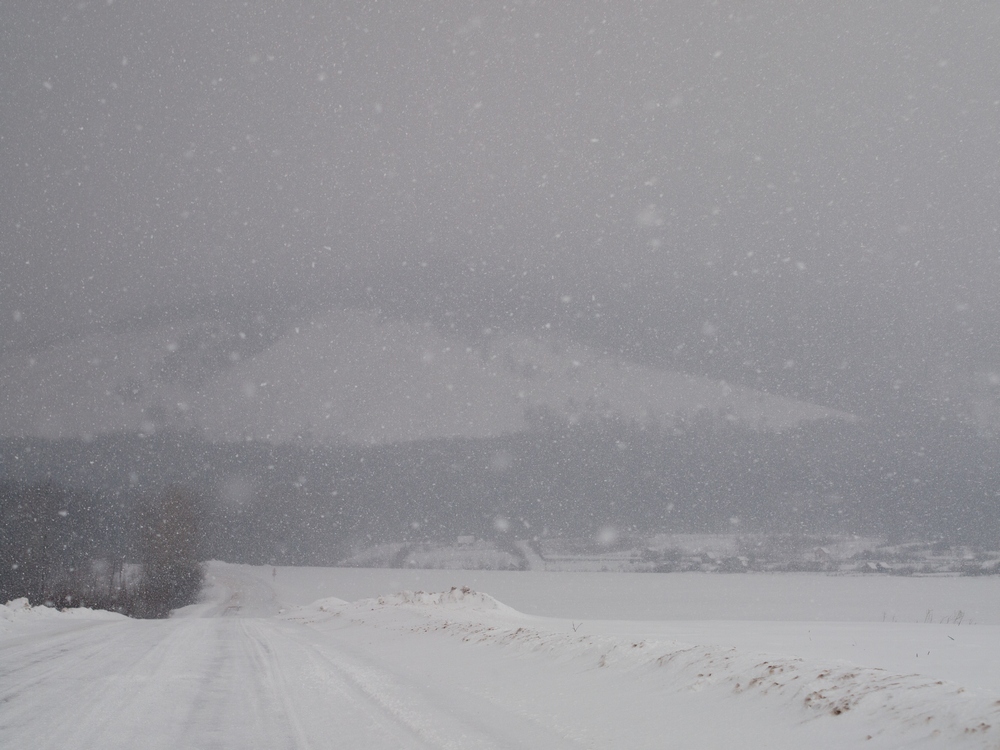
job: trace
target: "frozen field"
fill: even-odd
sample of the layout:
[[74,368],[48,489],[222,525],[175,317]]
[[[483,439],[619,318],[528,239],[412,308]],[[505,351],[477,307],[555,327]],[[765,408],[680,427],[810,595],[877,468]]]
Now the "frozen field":
[[829,577],[820,575],[598,574],[247,567],[212,563],[205,600],[166,621],[134,621],[105,613],[60,613],[14,605],[0,609],[0,747],[521,748],[827,748],[1000,748],[1000,578]]

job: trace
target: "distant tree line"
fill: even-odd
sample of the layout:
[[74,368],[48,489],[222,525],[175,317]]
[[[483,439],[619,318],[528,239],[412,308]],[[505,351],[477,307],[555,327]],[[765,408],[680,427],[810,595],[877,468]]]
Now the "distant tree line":
[[112,610],[139,617],[166,617],[173,608],[195,602],[204,579],[199,556],[199,526],[202,513],[195,495],[179,486],[168,487],[150,502],[126,508],[115,495],[65,489],[52,481],[30,484],[8,480],[0,483],[0,602],[25,597],[33,604],[47,604],[59,607],[85,606]]
[[[109,559],[105,549],[115,549],[128,563],[137,563],[157,539],[140,511],[172,486],[185,488],[201,500],[175,515],[178,527],[199,529],[187,542],[195,558],[259,564],[333,565],[348,556],[352,545],[381,541],[441,540],[467,534],[504,541],[550,535],[587,536],[606,526],[646,532],[758,532],[778,535],[844,533],[1000,547],[1000,440],[979,434],[968,425],[933,414],[902,415],[890,420],[810,422],[779,433],[757,430],[719,414],[704,413],[663,426],[599,417],[569,419],[544,409],[531,412],[529,431],[490,439],[445,439],[376,446],[207,442],[196,434],[164,431],[151,436],[107,435],[89,441],[24,439],[0,441],[0,477],[35,498],[3,507],[27,516],[50,504],[45,530],[27,524],[28,536],[65,540],[67,556]],[[37,495],[58,492],[65,502]]]

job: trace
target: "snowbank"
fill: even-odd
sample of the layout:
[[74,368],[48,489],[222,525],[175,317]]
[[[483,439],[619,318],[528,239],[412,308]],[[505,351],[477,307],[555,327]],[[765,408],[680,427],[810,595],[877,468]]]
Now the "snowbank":
[[[706,692],[737,701],[749,696],[791,711],[803,720],[851,716],[889,732],[912,734],[914,740],[934,738],[964,739],[968,746],[1000,747],[1000,694],[984,691],[970,691],[954,683],[914,674],[903,675],[875,668],[857,666],[841,661],[827,663],[789,656],[778,656],[719,646],[699,646],[663,640],[639,640],[611,635],[583,635],[555,630],[560,621],[524,615],[489,596],[465,587],[439,593],[407,592],[349,603],[325,599],[287,614],[285,618],[317,624],[334,618],[416,633],[438,633],[461,639],[465,643],[506,649],[523,654],[542,655],[562,664],[572,662],[589,671],[626,672],[651,683],[650,687],[678,692]],[[747,627],[764,627],[767,623],[747,623]]]
[[34,606],[30,605],[27,598],[19,598],[0,606],[0,636],[19,626],[28,626],[42,620],[58,621],[81,620],[91,619],[96,620],[105,620],[128,619],[123,615],[112,612],[81,607],[61,610],[46,606]]
[[354,620],[358,612],[372,612],[388,608],[411,607],[415,613],[421,613],[433,618],[437,613],[447,612],[450,618],[461,617],[465,613],[470,621],[476,621],[479,613],[487,612],[491,614],[516,618],[528,617],[487,594],[477,592],[466,586],[456,587],[444,592],[432,593],[421,591],[403,591],[374,598],[350,602],[333,597],[321,599],[309,605],[297,608],[283,615],[284,619],[311,622],[323,621],[324,615],[340,617],[346,614]]
[[417,605],[423,608],[440,609],[444,608],[450,611],[465,611],[476,612],[489,611],[524,616],[512,608],[503,604],[493,597],[473,590],[466,586],[461,587],[452,587],[449,591],[436,593],[404,591],[388,596],[382,596],[372,600],[363,600],[355,603],[354,607]]

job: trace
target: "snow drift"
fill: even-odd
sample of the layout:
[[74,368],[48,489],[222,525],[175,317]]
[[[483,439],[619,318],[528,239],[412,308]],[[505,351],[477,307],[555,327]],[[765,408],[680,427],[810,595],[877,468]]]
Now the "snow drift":
[[581,634],[556,630],[561,621],[525,615],[489,596],[464,586],[441,592],[406,591],[350,603],[328,598],[286,614],[285,618],[314,625],[337,619],[420,634],[441,633],[479,647],[501,648],[522,656],[539,655],[560,663],[574,662],[587,668],[629,674],[668,692],[704,692],[720,699],[739,700],[755,695],[771,706],[793,711],[801,722],[825,717],[855,717],[888,733],[904,732],[915,740],[938,738],[956,741],[960,738],[982,740],[982,747],[1000,747],[1000,696],[981,691],[970,691],[956,684],[915,674],[904,675],[841,661],[822,663],[797,657],[742,651],[735,648]]

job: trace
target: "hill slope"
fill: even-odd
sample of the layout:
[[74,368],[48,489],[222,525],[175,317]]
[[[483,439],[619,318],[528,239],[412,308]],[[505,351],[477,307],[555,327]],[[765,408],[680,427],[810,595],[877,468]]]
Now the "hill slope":
[[525,411],[542,407],[575,419],[586,414],[617,415],[629,420],[666,420],[703,411],[744,421],[756,427],[779,430],[821,417],[853,418],[843,412],[706,379],[616,360],[583,345],[532,336],[506,336],[476,348],[445,338],[431,327],[397,320],[381,321],[371,314],[345,310],[283,332],[254,331],[252,327],[205,318],[164,325],[144,332],[94,334],[33,352],[10,353],[0,363],[5,396],[0,402],[0,423],[5,434],[61,437],[121,431],[152,431],[164,427],[199,430],[214,439],[237,440],[249,437],[279,442],[301,439],[379,443],[439,437],[487,437],[525,429]]

